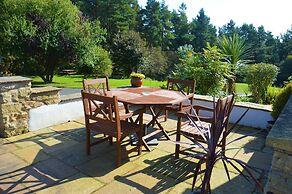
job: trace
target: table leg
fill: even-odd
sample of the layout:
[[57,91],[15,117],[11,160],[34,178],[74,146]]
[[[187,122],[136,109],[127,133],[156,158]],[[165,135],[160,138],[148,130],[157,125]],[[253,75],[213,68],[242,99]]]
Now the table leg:
[[152,116],[152,120],[145,126],[148,127],[152,125],[157,124],[157,125],[159,129],[152,132],[146,135],[142,138],[144,146],[145,146],[148,151],[151,151],[150,147],[147,145],[147,141],[146,140],[151,137],[161,132],[162,132],[165,137],[169,140],[170,140],[170,138],[167,133],[164,129],[162,125],[160,124],[158,120],[157,120],[161,113],[163,112],[164,108],[165,107],[161,107],[159,111],[157,112],[156,113],[151,105],[149,108],[149,109]]

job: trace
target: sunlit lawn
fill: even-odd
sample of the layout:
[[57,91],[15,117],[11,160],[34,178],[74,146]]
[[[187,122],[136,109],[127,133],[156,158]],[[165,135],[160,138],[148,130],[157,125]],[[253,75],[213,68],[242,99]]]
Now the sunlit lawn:
[[[84,77],[81,75],[67,75],[63,76],[55,75],[53,79],[53,83],[47,84],[44,83],[41,78],[37,76],[33,77],[32,78],[33,80],[32,84],[34,87],[41,86],[52,86],[62,88],[82,88],[82,81]],[[109,83],[111,88],[114,88],[126,86],[130,86],[130,79],[109,79]],[[156,87],[161,87],[162,85],[166,86],[166,81],[159,81],[148,79],[143,80],[143,86]],[[249,86],[245,83],[236,83],[236,92],[239,93],[250,93],[248,87]],[[89,78],[87,79],[91,79],[93,78]]]
[[[53,79],[53,83],[45,84],[39,76],[32,77],[33,81],[32,84],[34,87],[41,86],[51,86],[63,88],[82,88],[82,81],[84,77],[81,75],[75,75],[63,76],[56,75]],[[109,83],[111,88],[121,87],[126,86],[130,86],[130,79],[109,79]],[[165,86],[166,82],[167,81],[159,81],[148,79],[143,80],[143,86],[156,87],[160,87],[164,84]],[[88,78],[91,79],[93,78]]]

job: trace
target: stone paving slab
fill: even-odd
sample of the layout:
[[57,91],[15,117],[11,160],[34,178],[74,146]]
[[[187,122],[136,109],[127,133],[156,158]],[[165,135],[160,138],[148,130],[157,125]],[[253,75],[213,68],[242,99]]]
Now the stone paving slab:
[[67,194],[84,194],[91,193],[103,186],[103,184],[96,180],[81,173],[79,173],[75,175],[66,179],[58,184],[52,187],[47,188],[43,190],[36,192],[36,194],[58,194],[62,193]]
[[[124,154],[122,161],[123,165],[118,168],[115,167],[116,150],[115,143],[111,146],[107,141],[91,148],[91,156],[86,155],[85,148],[85,136],[84,119],[82,118],[75,121],[67,122],[62,124],[6,139],[0,139],[0,188],[6,192],[25,193],[116,193],[122,192],[123,193],[191,193],[191,186],[193,179],[193,171],[198,160],[190,158],[186,158],[175,161],[173,156],[175,145],[161,137],[162,141],[156,146],[151,146],[152,152],[147,152],[144,150],[142,154],[138,156],[136,151],[130,154]],[[234,147],[241,149],[232,150],[227,153],[228,156],[238,158],[251,165],[260,168],[262,173],[255,176],[264,183],[266,182],[266,172],[270,166],[272,150],[264,146],[265,135],[257,134],[232,144],[229,148]],[[216,164],[213,172],[211,186],[213,189],[213,193],[261,193],[256,187],[245,180],[237,171],[230,169],[231,180],[229,183],[222,164]],[[175,140],[176,124],[176,119],[168,119],[168,121],[162,123],[173,141]],[[228,139],[232,140],[256,130],[238,126]],[[128,143],[126,138],[124,144],[124,151],[133,148]],[[150,120],[152,116],[146,116],[145,122]],[[196,186],[199,186],[200,181],[196,181]],[[188,141],[186,138],[182,137],[182,141]],[[95,138],[102,137],[98,134]]]

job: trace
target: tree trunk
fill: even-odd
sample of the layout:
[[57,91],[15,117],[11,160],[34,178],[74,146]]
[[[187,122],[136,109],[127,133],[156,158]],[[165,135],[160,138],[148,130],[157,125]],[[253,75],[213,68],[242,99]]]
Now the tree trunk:
[[227,83],[228,87],[228,94],[236,93],[235,92],[235,87],[236,85],[235,84],[236,78],[234,77],[228,79],[228,85]]

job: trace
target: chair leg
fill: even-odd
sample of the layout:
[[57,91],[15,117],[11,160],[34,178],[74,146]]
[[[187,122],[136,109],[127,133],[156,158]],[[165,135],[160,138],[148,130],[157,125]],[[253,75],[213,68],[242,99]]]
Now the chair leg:
[[111,137],[109,137],[109,144],[112,145],[113,145],[113,138]]
[[137,133],[138,137],[138,155],[140,155],[142,151],[142,141],[143,131],[141,130]]
[[164,121],[166,122],[168,118],[168,110],[165,110],[165,116]]
[[117,138],[117,143],[116,141],[117,145],[117,152],[116,163],[116,167],[119,167],[121,164],[121,142],[120,138]]
[[[178,159],[179,158],[180,146],[181,145],[177,144],[175,146],[175,159]],[[180,140],[180,135],[178,132],[176,135],[176,141],[179,142]]]

